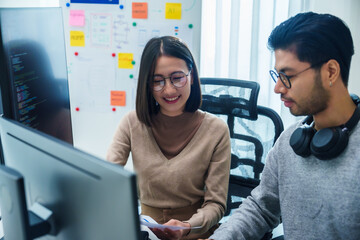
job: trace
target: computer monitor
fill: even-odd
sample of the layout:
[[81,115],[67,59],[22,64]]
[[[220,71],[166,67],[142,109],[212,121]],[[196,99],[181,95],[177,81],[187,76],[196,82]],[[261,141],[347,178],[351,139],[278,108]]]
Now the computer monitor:
[[67,76],[66,56],[62,15],[61,8],[0,8],[0,72],[1,106],[4,116],[15,120],[28,126],[32,127],[70,143],[73,143],[68,83]]
[[[2,150],[6,166],[15,170],[21,174],[24,179],[26,201],[28,209],[37,203],[53,212],[53,219],[58,232],[56,236],[46,235],[40,239],[58,240],[81,239],[91,240],[108,239],[117,239],[136,240],[140,239],[140,231],[136,182],[136,177],[134,173],[128,171],[121,166],[110,163],[76,149],[72,145],[12,120],[0,116],[0,127]],[[5,227],[10,225],[5,223],[7,220],[4,213],[5,209],[2,209],[2,219]],[[15,223],[10,227],[15,228],[20,227]],[[5,240],[7,231],[4,227],[4,234]]]

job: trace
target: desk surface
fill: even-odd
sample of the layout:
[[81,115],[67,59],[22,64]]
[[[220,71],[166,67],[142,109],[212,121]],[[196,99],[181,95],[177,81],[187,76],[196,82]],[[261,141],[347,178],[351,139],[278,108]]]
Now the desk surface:
[[[273,230],[273,237],[277,237],[278,236],[283,235],[283,230],[282,225],[281,223],[278,227]],[[146,231],[148,231],[150,235],[150,239],[157,239],[155,235],[146,227],[142,225],[141,226],[141,230]],[[4,235],[3,230],[2,221],[0,218],[0,237],[1,239]]]

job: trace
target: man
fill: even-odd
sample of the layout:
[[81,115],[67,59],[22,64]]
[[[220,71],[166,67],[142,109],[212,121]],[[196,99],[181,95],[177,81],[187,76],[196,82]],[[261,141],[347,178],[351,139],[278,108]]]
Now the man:
[[260,184],[232,215],[210,238],[215,240],[236,239],[261,239],[264,234],[277,226],[281,217],[283,223],[285,239],[360,239],[360,124],[357,124],[360,117],[360,111],[350,96],[347,89],[351,58],[354,52],[351,34],[347,26],[337,17],[327,14],[318,14],[309,12],[299,14],[282,23],[273,30],[268,40],[269,48],[275,52],[275,70],[269,72],[276,83],[274,91],[279,94],[284,104],[294,116],[309,115],[306,119],[289,127],[282,134],[268,155]]

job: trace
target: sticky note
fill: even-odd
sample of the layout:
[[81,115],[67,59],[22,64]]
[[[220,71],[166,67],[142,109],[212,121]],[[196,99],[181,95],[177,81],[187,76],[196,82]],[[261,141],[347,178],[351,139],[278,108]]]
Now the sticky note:
[[126,106],[126,92],[124,91],[110,91],[110,104],[113,106]]
[[146,2],[133,2],[132,5],[132,18],[143,19],[147,19],[148,17],[148,3]]
[[69,25],[72,26],[84,26],[85,24],[85,15],[84,10],[70,10],[69,17]]
[[85,36],[83,31],[70,31],[70,46],[85,46]]
[[165,18],[168,19],[181,19],[181,3],[166,3],[165,10]]
[[133,58],[133,54],[131,53],[118,53],[118,68],[134,69],[133,68],[133,63],[132,65]]

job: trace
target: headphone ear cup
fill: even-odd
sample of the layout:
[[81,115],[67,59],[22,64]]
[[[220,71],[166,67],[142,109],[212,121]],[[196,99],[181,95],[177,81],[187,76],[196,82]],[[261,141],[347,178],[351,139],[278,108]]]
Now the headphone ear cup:
[[295,153],[303,157],[308,157],[311,153],[310,148],[310,144],[314,135],[316,131],[311,127],[307,126],[303,126],[296,129],[291,136],[290,141],[290,145]]
[[333,158],[338,156],[346,147],[348,143],[349,139],[349,130],[344,130],[340,127],[335,128],[325,128],[318,131],[314,136],[311,142],[310,147],[311,153],[316,157],[321,160],[329,160]]

